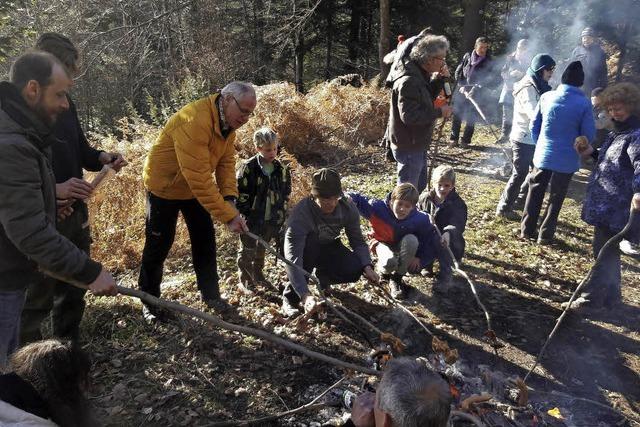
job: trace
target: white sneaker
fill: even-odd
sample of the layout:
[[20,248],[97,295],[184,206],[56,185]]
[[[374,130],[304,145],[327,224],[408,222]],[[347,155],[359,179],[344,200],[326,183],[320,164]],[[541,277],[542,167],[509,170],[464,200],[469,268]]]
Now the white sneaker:
[[630,256],[636,258],[640,257],[640,245],[638,244],[633,243],[625,239],[620,242],[619,247],[622,253],[623,253],[628,256]]

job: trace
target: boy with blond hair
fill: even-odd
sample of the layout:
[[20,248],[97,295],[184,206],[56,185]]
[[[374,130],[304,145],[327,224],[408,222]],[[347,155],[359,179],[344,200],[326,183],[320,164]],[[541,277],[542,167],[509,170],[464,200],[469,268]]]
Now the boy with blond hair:
[[402,277],[408,272],[417,273],[437,258],[441,264],[441,273],[437,286],[450,283],[451,277],[451,260],[439,243],[438,233],[426,214],[417,210],[416,205],[419,195],[417,189],[411,183],[404,183],[396,186],[385,200],[375,199],[356,193],[347,193],[358,209],[362,217],[369,220],[373,230],[371,237],[373,238],[372,251],[376,253],[378,258],[377,270],[381,274],[383,279],[389,280],[390,292],[394,298],[404,298],[406,286]]
[[430,214],[442,237],[442,245],[449,246],[456,260],[460,262],[463,256],[465,248],[465,241],[463,235],[466,225],[468,212],[466,204],[456,191],[455,184],[456,178],[454,169],[449,165],[443,164],[434,169],[431,184],[431,188],[422,193],[418,205],[419,209]]
[[[237,203],[238,210],[247,220],[247,224],[250,231],[268,241],[279,238],[281,229],[285,221],[287,205],[291,191],[291,179],[289,169],[276,159],[278,152],[278,140],[277,135],[271,128],[263,127],[254,133],[254,144],[257,154],[244,162],[238,170],[237,175],[239,196]],[[252,289],[256,283],[268,283],[263,273],[265,257],[265,248],[246,235],[241,233],[241,249],[238,258],[238,265],[239,287],[242,292],[248,294],[252,293]]]

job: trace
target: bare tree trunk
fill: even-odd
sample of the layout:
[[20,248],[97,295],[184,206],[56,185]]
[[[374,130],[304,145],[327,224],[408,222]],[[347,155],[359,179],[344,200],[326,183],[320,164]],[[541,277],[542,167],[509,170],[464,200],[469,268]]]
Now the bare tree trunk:
[[624,22],[621,37],[619,41],[620,56],[618,61],[615,79],[616,82],[620,82],[622,78],[622,75],[626,59],[628,48],[628,40],[630,36],[630,32],[631,26],[629,22]]
[[357,72],[357,63],[360,50],[360,33],[362,14],[363,3],[362,0],[350,0],[349,5],[351,9],[351,15],[349,27],[349,37],[347,46],[348,54],[348,63],[345,68],[347,73]]
[[295,81],[296,89],[299,93],[304,93],[303,71],[304,59],[304,35],[302,29],[297,32],[295,37],[294,58]]
[[379,82],[381,86],[383,84],[390,70],[390,66],[386,65],[383,60],[385,55],[390,51],[390,5],[389,0],[379,0],[380,18],[380,25],[379,48],[378,56],[380,67],[380,77]]
[[482,30],[484,20],[481,13],[486,4],[486,0],[464,0],[464,13],[465,11],[463,27],[463,48],[465,52],[471,50],[474,46],[475,40],[480,34]]
[[328,80],[332,77],[331,60],[333,53],[333,39],[334,27],[333,23],[335,4],[334,0],[327,0],[326,8],[326,31],[327,29],[326,38],[326,48],[325,71],[325,79]]

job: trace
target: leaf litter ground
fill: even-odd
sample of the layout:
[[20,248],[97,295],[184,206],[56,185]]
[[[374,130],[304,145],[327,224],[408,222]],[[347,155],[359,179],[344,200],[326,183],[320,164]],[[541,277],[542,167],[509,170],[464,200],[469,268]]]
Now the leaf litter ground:
[[[216,330],[196,319],[181,318],[166,325],[150,326],[143,322],[139,302],[123,297],[112,299],[90,297],[83,327],[87,350],[95,357],[91,398],[107,426],[155,425],[206,425],[223,419],[249,419],[294,408],[304,404],[344,375],[339,369],[274,346],[267,341],[222,330]],[[445,296],[431,292],[434,279],[417,275],[407,279],[412,288],[407,304],[432,330],[460,352],[460,362],[468,366],[487,365],[508,375],[525,375],[561,311],[560,304],[566,300],[593,263],[590,253],[591,228],[580,220],[580,209],[589,170],[581,170],[574,178],[558,224],[558,243],[549,247],[518,239],[519,223],[494,218],[495,205],[506,180],[492,172],[502,163],[502,154],[485,130],[480,128],[477,144],[466,148],[440,147],[437,163],[451,162],[458,172],[457,188],[469,206],[466,253],[463,268],[476,282],[481,298],[492,315],[494,330],[505,345],[496,358],[490,346],[480,339],[486,328],[484,318],[462,278]],[[570,407],[575,425],[608,425],[617,421],[610,411],[584,401],[562,397],[558,392],[601,402],[637,419],[640,400],[640,308],[639,262],[624,257],[623,272],[623,305],[618,309],[587,320],[573,314],[567,318],[528,384],[537,390],[539,399],[547,399],[550,406]],[[224,320],[269,330],[312,349],[362,365],[371,348],[351,326],[329,313],[326,320],[311,321],[303,331],[295,328],[278,314],[282,285],[286,279],[282,263],[268,256],[266,275],[275,286],[258,288],[254,296],[246,296],[235,290],[237,244],[229,238],[220,240],[218,256],[222,290],[235,309]],[[404,312],[392,308],[363,281],[337,288],[336,300],[405,341],[407,355],[423,356],[430,351],[431,340]],[[359,146],[336,166],[344,176],[344,188],[383,198],[394,185],[395,170],[376,146]],[[163,297],[202,309],[189,256],[168,260],[163,287]],[[341,415],[339,410],[331,409],[301,414],[266,425],[319,425]],[[130,270],[118,277],[124,286],[136,287],[137,270]]]

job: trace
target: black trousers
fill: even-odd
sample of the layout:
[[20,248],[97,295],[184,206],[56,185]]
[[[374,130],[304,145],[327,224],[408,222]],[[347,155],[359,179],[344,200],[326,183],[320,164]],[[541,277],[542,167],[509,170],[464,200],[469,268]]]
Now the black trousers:
[[511,141],[512,147],[512,160],[513,164],[512,173],[502,193],[497,209],[499,211],[506,211],[511,210],[518,195],[526,181],[533,158],[535,150],[535,145],[527,144]]
[[182,200],[167,200],[147,192],[147,200],[145,230],[145,242],[139,279],[139,286],[141,290],[155,296],[160,296],[160,286],[163,274],[163,264],[174,241],[178,215],[182,212],[190,237],[193,262],[198,287],[204,299],[215,299],[220,297],[217,271],[215,235],[213,222],[211,216],[196,199]]
[[[356,282],[361,276],[363,269],[362,263],[357,255],[352,251],[343,245],[339,238],[329,243],[321,244],[317,234],[310,234],[307,238],[303,255],[303,268],[310,273],[316,268],[316,275],[319,280],[322,289],[328,289],[332,284],[351,283]],[[290,283],[287,284],[283,293],[283,297],[288,299],[292,305],[296,305],[300,302],[300,298]]]
[[558,217],[569,187],[573,173],[560,173],[549,170],[534,168],[529,175],[529,190],[525,204],[524,213],[521,224],[521,233],[523,237],[534,238],[537,236],[536,231],[537,224],[543,202],[546,189],[549,185],[549,200],[545,212],[543,221],[541,225],[538,237],[541,239],[552,239],[555,233]]

